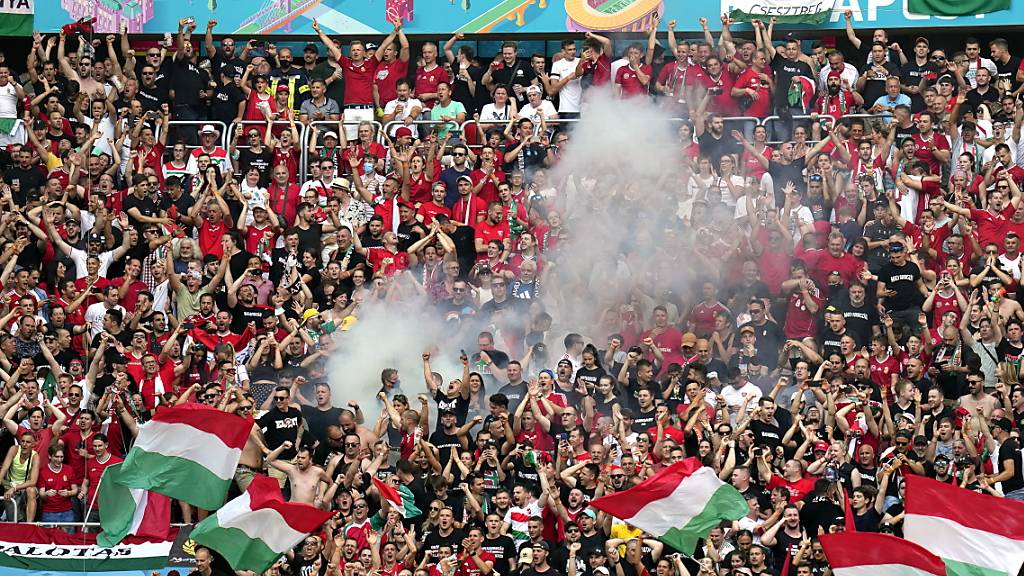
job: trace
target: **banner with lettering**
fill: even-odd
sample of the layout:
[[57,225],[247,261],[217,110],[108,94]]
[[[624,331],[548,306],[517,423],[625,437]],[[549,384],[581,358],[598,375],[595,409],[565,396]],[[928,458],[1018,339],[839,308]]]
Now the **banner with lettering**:
[[175,540],[151,541],[129,538],[117,546],[106,548],[96,545],[96,534],[77,533],[69,534],[57,528],[45,528],[33,525],[0,523],[0,568],[2,574],[28,573],[35,574],[66,574],[116,572],[138,572],[147,574],[167,567]]
[[730,15],[735,20],[748,22],[755,19],[767,21],[774,17],[780,22],[789,23],[821,24],[828,18],[836,4],[836,0],[735,0]]
[[35,0],[0,0],[0,36],[31,36],[33,31],[35,10],[34,5]]

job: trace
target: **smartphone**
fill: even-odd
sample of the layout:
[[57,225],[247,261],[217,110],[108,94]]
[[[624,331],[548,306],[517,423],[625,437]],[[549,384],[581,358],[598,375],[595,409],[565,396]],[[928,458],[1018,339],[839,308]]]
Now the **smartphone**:
[[809,383],[809,387],[812,388],[821,388],[822,386],[822,380],[811,380]]
[[194,322],[183,322],[181,325],[182,328],[186,330],[190,330],[190,329],[194,328]]

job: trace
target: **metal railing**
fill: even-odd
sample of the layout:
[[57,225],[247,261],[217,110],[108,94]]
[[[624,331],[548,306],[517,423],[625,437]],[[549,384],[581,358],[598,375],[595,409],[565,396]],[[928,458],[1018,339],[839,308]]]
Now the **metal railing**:
[[[172,120],[168,120],[168,131],[175,127],[184,127],[195,126],[198,138],[198,131],[205,125],[213,125],[218,129],[220,138],[220,146],[227,149],[227,137],[228,127],[223,122],[211,120],[207,121],[193,120]],[[168,134],[168,143],[165,155],[173,146],[174,141],[170,140],[171,134]],[[192,145],[185,141],[184,142],[187,150],[191,150],[200,147],[197,145]]]

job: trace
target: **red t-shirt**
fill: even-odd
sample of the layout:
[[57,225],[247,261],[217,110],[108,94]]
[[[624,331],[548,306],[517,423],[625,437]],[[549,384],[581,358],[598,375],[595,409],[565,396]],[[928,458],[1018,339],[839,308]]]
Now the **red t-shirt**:
[[380,104],[382,106],[388,102],[397,98],[397,94],[396,85],[397,81],[406,77],[408,73],[408,61],[404,62],[397,58],[389,62],[380,62],[377,67],[374,79],[374,84],[377,88]]
[[86,466],[86,477],[89,483],[85,502],[92,503],[94,509],[98,510],[100,506],[98,498],[94,498],[102,474],[106,468],[114,464],[122,462],[122,459],[112,454],[108,453],[108,458],[102,463],[98,462],[96,457],[89,460]]
[[[469,175],[473,183],[474,187],[481,181],[486,179],[488,180],[480,189],[477,195],[483,202],[487,204],[498,200],[497,184],[488,178],[489,175],[481,169],[477,169],[472,171]],[[498,179],[498,184],[506,182],[506,174],[500,169],[495,167],[492,174]]]
[[357,104],[373,105],[373,93],[372,89],[377,68],[380,63],[372,52],[360,65],[356,65],[349,57],[342,55],[339,62],[344,70],[345,82],[344,99],[344,105]]
[[988,243],[993,242],[1002,247],[1009,220],[1015,210],[1012,205],[1008,204],[1002,212],[994,214],[989,210],[970,209],[970,217],[976,226],[976,232],[978,236],[980,244],[983,246]]
[[778,487],[785,487],[790,493],[789,502],[792,504],[802,501],[804,497],[814,489],[815,483],[815,479],[806,476],[796,481],[791,482],[778,475],[772,475],[767,485],[767,489],[771,490]]
[[691,311],[691,320],[695,325],[695,330],[698,335],[705,335],[709,334],[714,330],[715,316],[718,312],[727,312],[729,311],[721,302],[716,302],[709,304],[702,302],[696,304]]
[[[417,71],[415,79],[414,91],[417,96],[426,93],[437,93],[438,84],[443,81],[448,81],[448,75],[440,65],[435,64],[434,68],[428,70],[421,68]],[[431,110],[436,102],[436,100],[422,101],[424,111]]]
[[[802,291],[798,290],[789,295],[787,306],[787,313],[784,328],[784,334],[787,339],[799,339],[816,336],[816,315],[808,310],[803,298]],[[823,301],[819,290],[815,287],[810,294],[812,299],[819,307]]]
[[199,243],[202,255],[211,254],[221,257],[223,256],[223,248],[221,241],[228,230],[227,224],[222,220],[217,223],[211,223],[208,219],[204,219],[199,228]]
[[611,79],[611,61],[603,52],[596,61],[588,60],[584,60],[582,67],[585,74],[593,69],[593,76],[591,85],[594,87],[604,86],[610,83]]
[[417,213],[423,217],[423,224],[426,226],[430,226],[436,216],[439,214],[452,218],[452,211],[443,205],[439,206],[435,204],[432,201],[421,204]]
[[[64,490],[70,490],[75,483],[74,471],[68,466],[61,466],[60,471],[54,472],[47,464],[43,464],[41,459],[41,466],[38,474],[37,487],[41,492],[53,490],[57,491]],[[56,494],[42,500],[42,512],[65,512],[72,509],[72,501],[67,497]]]
[[481,218],[486,218],[488,204],[477,195],[471,194],[468,200],[462,197],[452,206],[452,218],[456,221],[470,226],[475,228]]
[[[509,225],[504,221],[492,225],[486,220],[475,225],[475,238],[479,238],[483,240],[485,245],[494,240],[502,241],[510,236]],[[487,253],[477,253],[477,261],[487,260]]]
[[379,272],[389,277],[409,268],[409,256],[407,252],[401,252],[393,253],[384,248],[378,247],[368,248],[367,260],[375,272]]
[[873,354],[869,359],[870,373],[870,380],[881,388],[884,399],[892,396],[892,374],[900,374],[902,366],[896,357],[889,355],[883,360],[879,361]]
[[431,190],[432,184],[426,176],[425,171],[417,177],[410,175],[409,180],[409,195],[412,202],[420,204],[430,202],[432,198]]
[[[742,72],[735,81],[734,87],[744,89],[754,89],[758,95],[757,100],[753,101],[747,109],[741,112],[745,116],[751,116],[761,118],[765,117],[771,114],[772,104],[771,92],[768,84],[760,79],[759,73],[752,68],[748,68]],[[771,73],[770,69],[766,69],[762,72],[770,77]]]
[[[472,558],[465,558],[459,565],[455,573],[455,576],[481,576],[482,572],[476,563]],[[489,561],[493,564],[495,560],[494,554],[481,550],[478,554],[481,560],[485,562]]]
[[[641,83],[636,72],[626,65],[619,68],[616,74],[615,83],[621,86],[621,93],[624,98],[644,95],[648,93],[648,86]],[[653,74],[653,70],[650,65],[644,64],[640,66],[640,71],[645,75],[649,77]]]
[[951,148],[948,139],[943,135],[933,131],[932,137],[928,140],[923,139],[920,134],[914,134],[913,137],[918,147],[915,155],[916,159],[920,160],[928,164],[930,169],[930,173],[934,175],[939,175],[941,170],[941,162],[933,156],[930,150],[930,145],[933,143],[938,150],[950,150]]
[[273,150],[272,166],[276,166],[283,165],[287,167],[289,171],[289,182],[296,185],[299,171],[299,162],[300,154],[298,148],[292,147],[287,150],[283,150],[276,146]]

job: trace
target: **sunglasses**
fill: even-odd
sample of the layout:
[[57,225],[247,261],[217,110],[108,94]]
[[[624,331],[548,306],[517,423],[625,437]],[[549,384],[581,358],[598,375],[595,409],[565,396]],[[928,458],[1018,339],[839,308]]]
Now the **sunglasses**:
[[285,396],[276,396],[273,398],[277,401],[287,401],[289,397]]

